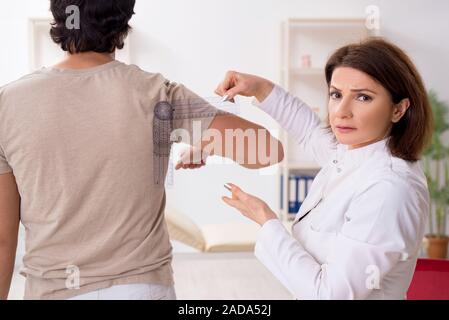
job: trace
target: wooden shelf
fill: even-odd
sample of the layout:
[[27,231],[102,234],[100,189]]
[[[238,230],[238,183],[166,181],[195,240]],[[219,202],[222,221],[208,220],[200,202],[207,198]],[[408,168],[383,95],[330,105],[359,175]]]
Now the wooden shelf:
[[288,170],[321,170],[321,167],[320,167],[316,164],[312,162],[296,162],[288,161],[285,166]]
[[342,27],[350,27],[359,28],[365,25],[365,19],[355,18],[340,18],[318,19],[294,19],[288,19],[288,24],[289,28],[319,28],[326,29],[326,33],[330,27],[332,29]]
[[295,77],[310,76],[323,76],[324,78],[324,68],[315,68],[311,67],[313,68],[292,68],[289,73],[293,76]]

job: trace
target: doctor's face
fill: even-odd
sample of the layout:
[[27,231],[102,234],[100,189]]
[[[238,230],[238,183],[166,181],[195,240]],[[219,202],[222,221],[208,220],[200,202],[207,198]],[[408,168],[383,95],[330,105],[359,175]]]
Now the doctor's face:
[[392,99],[388,91],[380,84],[368,75],[359,70],[347,67],[338,67],[333,73],[331,83],[329,90],[329,103],[328,108],[330,125],[339,143],[347,145],[352,149],[362,147],[381,140],[388,137],[393,124],[392,120],[394,111]]

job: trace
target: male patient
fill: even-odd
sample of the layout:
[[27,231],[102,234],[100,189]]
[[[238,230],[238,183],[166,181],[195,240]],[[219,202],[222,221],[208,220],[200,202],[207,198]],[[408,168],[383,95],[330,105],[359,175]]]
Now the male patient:
[[[247,168],[260,168],[281,161],[283,157],[282,145],[262,127],[233,115],[220,112],[183,86],[170,82],[158,73],[148,73],[133,65],[127,65],[114,59],[114,50],[122,48],[130,27],[128,23],[134,13],[135,0],[51,0],[50,5],[55,21],[51,28],[51,38],[68,53],[66,59],[53,67],[43,68],[0,89],[0,299],[7,299],[15,261],[19,221],[24,225],[26,232],[26,251],[20,273],[26,277],[25,299],[175,299],[171,265],[172,251],[164,219],[165,197],[164,180],[168,162],[168,155],[174,131],[183,129],[187,136],[195,137],[195,129],[203,132],[209,128],[216,133],[210,141],[184,141],[202,148],[209,147],[208,153],[229,157]],[[243,156],[235,152],[235,138],[225,142],[225,129],[263,130],[264,135],[256,135],[257,144],[246,143]],[[258,157],[252,163],[250,153],[259,154],[256,149],[263,137],[270,161],[262,163]],[[79,10],[79,28],[67,28],[68,13]],[[205,142],[214,143],[214,148]]]

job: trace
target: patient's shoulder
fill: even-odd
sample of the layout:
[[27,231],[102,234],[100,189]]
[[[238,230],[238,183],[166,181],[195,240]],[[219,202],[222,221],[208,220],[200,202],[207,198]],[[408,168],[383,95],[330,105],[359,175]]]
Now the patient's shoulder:
[[162,73],[154,71],[149,71],[145,70],[139,66],[134,64],[123,64],[122,66],[127,79],[132,82],[135,88],[141,88],[148,92],[148,90],[152,92],[160,90],[164,91],[168,89],[173,86],[177,86],[177,83],[171,81],[165,77]]
[[130,73],[132,73],[138,78],[139,78],[143,79],[147,81],[151,81],[159,84],[162,85],[167,82],[169,82],[169,80],[164,77],[164,75],[159,72],[154,72],[145,70],[139,66],[134,64],[129,64],[131,65],[124,64],[124,67],[128,69]]
[[29,93],[31,89],[35,90],[35,84],[39,82],[40,76],[40,72],[36,71],[25,75],[0,87],[0,101],[7,98],[7,97],[19,94],[25,94]]

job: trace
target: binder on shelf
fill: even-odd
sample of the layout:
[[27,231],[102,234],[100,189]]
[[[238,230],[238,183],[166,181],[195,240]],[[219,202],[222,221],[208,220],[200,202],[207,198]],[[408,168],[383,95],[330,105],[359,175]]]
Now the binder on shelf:
[[284,189],[283,191],[284,185],[284,177],[281,173],[280,178],[280,208],[282,212],[284,206],[283,202],[284,196]]
[[300,174],[289,174],[288,195],[288,214],[297,214],[299,210],[307,195],[311,185],[315,177],[310,175]]

